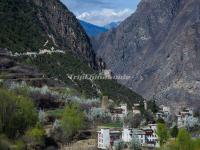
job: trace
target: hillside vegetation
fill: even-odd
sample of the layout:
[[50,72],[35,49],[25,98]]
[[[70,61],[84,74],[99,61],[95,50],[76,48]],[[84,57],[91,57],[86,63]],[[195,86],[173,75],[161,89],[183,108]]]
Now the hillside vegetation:
[[[27,1],[25,0],[0,0],[0,13],[1,11],[0,20],[1,18],[0,27],[0,48],[6,48],[13,53],[38,52],[42,49],[50,49],[53,47],[57,49],[62,49],[66,54],[52,53],[54,54],[46,54],[35,56],[21,56],[15,57],[16,63],[20,63],[28,65],[32,67],[38,68],[40,72],[44,74],[44,78],[51,78],[60,80],[65,82],[66,86],[74,87],[82,95],[86,97],[98,97],[103,95],[107,95],[117,101],[125,101],[131,104],[144,99],[141,96],[122,86],[115,81],[103,80],[105,81],[75,80],[70,80],[67,75],[70,74],[74,75],[89,74],[98,74],[97,70],[92,70],[91,66],[92,62],[95,58],[89,39],[82,28],[78,21],[58,0],[48,1],[48,5],[41,0],[41,4],[34,0]],[[61,43],[56,40],[61,39],[66,43],[57,45],[56,42]],[[56,31],[58,33],[55,38],[55,39],[49,36],[49,32],[53,36]],[[61,17],[65,17],[62,21],[58,19]],[[16,75],[24,73],[19,71]],[[64,30],[59,28],[64,25]],[[55,17],[50,20],[51,15]],[[0,75],[4,75],[3,70]],[[12,70],[13,66],[11,66],[11,72]],[[53,10],[54,6],[57,7]],[[16,79],[17,77],[11,77]]]

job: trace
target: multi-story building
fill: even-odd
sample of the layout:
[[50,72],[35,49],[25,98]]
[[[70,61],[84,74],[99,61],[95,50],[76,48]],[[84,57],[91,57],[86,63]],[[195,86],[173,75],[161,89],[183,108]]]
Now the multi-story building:
[[157,131],[157,124],[149,124],[147,127],[142,129],[145,133],[145,142],[146,146],[151,147],[158,147],[160,146],[159,143],[158,137],[156,133]]
[[98,131],[98,148],[101,149],[108,149],[113,146],[114,141],[120,140],[121,138],[121,131],[117,130],[105,129],[100,129],[102,130]]
[[198,123],[198,119],[194,117],[193,113],[193,109],[185,108],[187,109],[183,109],[183,111],[179,112],[179,114],[177,116],[177,124],[178,128],[185,127],[191,127],[196,124]]
[[120,107],[111,108],[110,111],[111,115],[111,119],[113,120],[117,120],[118,119],[123,120],[124,118],[125,117],[126,117],[128,113],[127,104],[121,104]]
[[142,147],[145,143],[145,132],[143,130],[128,128],[124,128],[122,132],[122,141],[127,142],[131,142],[133,139],[138,141],[141,145]]
[[160,109],[159,112],[156,113],[156,117],[157,119],[161,118],[166,121],[169,119],[171,112],[169,107],[162,105],[161,107],[160,105]]

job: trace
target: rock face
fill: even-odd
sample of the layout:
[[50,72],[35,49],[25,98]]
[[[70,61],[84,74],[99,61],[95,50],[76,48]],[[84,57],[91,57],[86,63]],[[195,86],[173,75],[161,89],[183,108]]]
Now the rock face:
[[104,34],[94,41],[94,46],[98,57],[101,57],[106,62],[107,68],[112,69],[113,74],[126,74],[133,77],[129,80],[121,82],[128,87],[143,95],[145,98],[149,99],[153,97],[157,99],[161,103],[170,103],[170,104],[186,102],[195,106],[200,105],[199,101],[200,99],[200,44],[200,0],[142,0],[138,6],[137,11],[123,22],[117,29],[114,29]]
[[94,60],[95,56],[93,51],[91,47],[90,40],[81,26],[79,22],[73,14],[68,10],[66,6],[65,6],[58,0],[47,0],[49,1],[43,0],[31,0],[39,7],[44,9],[39,9],[37,15],[40,21],[45,28],[46,32],[50,35],[52,35],[55,40],[56,44],[58,44],[63,49],[68,49],[76,53],[80,56],[82,56],[92,64],[94,63]]
[[0,18],[1,20],[0,27],[3,31],[0,31],[0,47],[4,48],[8,48],[10,50],[19,52],[30,51],[36,51],[41,48],[43,48],[43,46],[48,39],[49,43],[49,46],[53,46],[71,52],[77,56],[77,58],[82,58],[87,61],[88,61],[90,65],[95,66],[95,55],[91,47],[90,41],[84,30],[74,15],[58,0],[2,0],[0,3],[0,8],[1,14]]

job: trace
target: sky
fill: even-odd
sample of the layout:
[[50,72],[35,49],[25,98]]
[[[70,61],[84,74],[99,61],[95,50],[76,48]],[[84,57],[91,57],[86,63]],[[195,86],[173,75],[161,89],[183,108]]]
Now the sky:
[[129,16],[135,11],[140,0],[61,0],[68,8],[71,11],[75,14],[78,19],[83,20],[90,23],[101,26],[114,22],[122,21]]

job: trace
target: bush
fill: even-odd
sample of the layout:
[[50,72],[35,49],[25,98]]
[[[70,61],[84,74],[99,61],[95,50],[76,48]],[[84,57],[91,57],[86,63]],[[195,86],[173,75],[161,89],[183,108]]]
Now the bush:
[[36,111],[32,102],[29,98],[14,94],[13,92],[8,91],[4,89],[0,89],[0,103],[1,101],[0,110],[0,127],[1,127],[0,131],[5,134],[9,137],[12,138],[14,138],[21,135],[25,132],[25,130],[33,126],[34,126],[37,121],[37,115]]
[[15,146],[14,150],[25,150],[26,148],[25,143],[21,140],[19,140],[15,142]]
[[28,130],[25,135],[25,141],[26,141],[28,145],[28,149],[36,149],[36,147],[44,147],[45,141],[45,132],[43,128],[40,128],[42,127],[38,124],[37,123],[36,127],[33,128]]
[[130,128],[138,128],[140,125],[142,120],[142,116],[139,114],[134,115],[133,113],[129,113],[127,116],[127,117],[124,118],[124,123]]
[[166,143],[169,137],[167,128],[165,124],[159,123],[157,127],[157,134],[159,138],[160,144],[162,147],[164,143]]
[[0,135],[0,150],[10,150],[11,143],[10,142],[6,136],[4,135]]
[[173,138],[176,138],[178,134],[178,130],[179,131],[177,126],[175,126],[171,129],[170,133]]
[[185,130],[187,129],[181,128],[179,131],[177,139],[177,143],[178,149],[183,150],[193,150],[192,146],[191,141],[192,140],[190,134]]
[[125,146],[124,142],[119,140],[120,141],[115,141],[113,145],[114,146],[114,150],[122,150]]
[[131,150],[142,150],[141,145],[138,139],[135,137],[135,139],[134,137],[130,143],[129,148]]
[[73,104],[66,106],[66,107],[63,114],[61,122],[61,126],[63,130],[66,137],[69,138],[76,134],[78,130],[79,130],[84,127],[84,121],[85,117],[83,112],[81,110],[79,106],[80,105],[74,104]]

